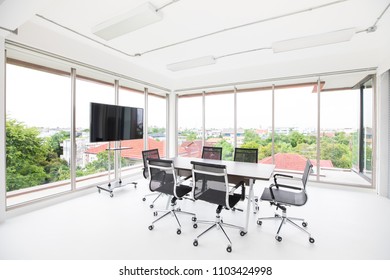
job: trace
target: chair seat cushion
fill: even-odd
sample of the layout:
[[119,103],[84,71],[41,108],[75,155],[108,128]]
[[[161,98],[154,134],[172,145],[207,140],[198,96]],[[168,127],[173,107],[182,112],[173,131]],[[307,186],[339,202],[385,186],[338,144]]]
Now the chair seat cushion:
[[[174,182],[172,181],[170,182],[164,183],[159,186],[159,187],[155,189],[155,191],[163,193],[170,195],[174,195],[173,190]],[[184,185],[180,185],[176,187],[176,194],[178,198],[182,197],[192,191],[192,188],[188,186]]]
[[287,205],[301,206],[305,204],[307,200],[307,196],[305,192],[301,191],[302,192],[297,192],[287,191],[280,188],[279,189],[275,188],[272,188],[272,189],[275,199],[272,199],[271,193],[269,187],[268,187],[264,189],[264,190],[261,197],[261,200],[266,201],[271,201],[278,202],[282,204]]
[[[219,205],[226,206],[226,202],[225,198],[226,194],[225,190],[223,191],[212,189],[208,189],[208,190],[199,195],[196,199],[202,200],[211,203]],[[231,208],[237,204],[241,197],[241,195],[239,194],[232,194],[234,195],[229,195],[229,208]]]

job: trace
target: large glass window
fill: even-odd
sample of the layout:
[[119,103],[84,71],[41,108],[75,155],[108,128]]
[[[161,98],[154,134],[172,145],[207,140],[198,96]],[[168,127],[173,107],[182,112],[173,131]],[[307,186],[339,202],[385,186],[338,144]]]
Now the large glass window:
[[314,82],[313,85],[301,86],[294,86],[279,88],[275,88],[275,104],[274,113],[275,117],[274,138],[274,163],[277,169],[295,171],[303,171],[307,160],[310,159],[315,164],[316,155],[317,113],[317,94],[315,90],[313,93]]
[[166,156],[166,112],[167,100],[165,96],[161,96],[152,94],[149,94],[148,97],[148,137],[148,149],[158,149],[161,158]]
[[257,90],[255,91],[245,91],[237,93],[237,147],[248,148],[255,148],[259,149],[259,161],[271,159],[272,153],[272,90]]
[[227,94],[206,94],[205,101],[205,139],[205,146],[211,146],[222,147],[222,160],[233,160],[234,146],[234,96],[232,92]]
[[186,157],[201,157],[202,149],[202,115],[203,109],[202,100],[202,96],[198,95],[194,96],[188,95],[178,96],[178,155]]
[[[131,140],[127,140],[121,141],[121,146],[124,148],[121,152],[121,163],[122,171],[126,172],[132,169],[127,167],[129,167],[142,164],[142,150],[144,150],[144,139],[135,139]],[[130,88],[121,86],[119,89],[119,105],[130,107],[144,108],[144,102],[145,104],[144,96],[144,92],[134,90]]]
[[[109,104],[114,104],[115,100],[115,96],[114,85],[92,80],[77,77],[76,84],[76,145],[77,149],[76,154],[76,187],[80,187],[89,186],[94,183],[100,182],[108,179],[108,171],[109,167],[108,162],[108,142],[97,142],[91,143],[89,140],[90,114],[90,102]],[[114,158],[112,154],[110,154],[110,170],[113,169]]]
[[359,132],[358,128],[359,122],[359,90],[337,90],[333,91],[325,91],[321,92],[321,131],[320,148],[321,152],[320,159],[321,166],[320,171],[320,180],[326,182],[349,183],[353,180],[357,180],[364,181],[351,170],[357,166],[359,156],[358,152],[359,148]]
[[69,159],[66,154],[65,143],[70,139],[71,113],[70,77],[69,73],[41,71],[31,65],[25,67],[7,63],[6,68],[6,91],[7,95],[6,102],[6,172],[7,206],[11,206],[47,196],[70,190],[70,174]]

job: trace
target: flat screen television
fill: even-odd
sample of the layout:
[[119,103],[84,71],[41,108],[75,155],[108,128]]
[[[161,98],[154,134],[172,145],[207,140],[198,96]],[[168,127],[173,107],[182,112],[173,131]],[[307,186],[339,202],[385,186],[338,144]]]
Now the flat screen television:
[[116,141],[136,139],[143,139],[143,108],[128,107],[98,103],[91,103],[90,108],[90,142],[99,142]]

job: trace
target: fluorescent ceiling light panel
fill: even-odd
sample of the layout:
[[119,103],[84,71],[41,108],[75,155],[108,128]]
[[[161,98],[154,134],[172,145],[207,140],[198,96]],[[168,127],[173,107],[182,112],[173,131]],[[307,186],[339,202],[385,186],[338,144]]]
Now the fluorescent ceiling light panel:
[[314,47],[343,42],[350,41],[356,32],[356,28],[348,28],[350,29],[345,29],[316,35],[298,38],[282,41],[276,42],[272,44],[272,48],[274,53],[283,52]]
[[144,4],[129,12],[113,18],[102,23],[92,28],[92,33],[106,40],[110,40],[133,31],[156,22],[160,21],[162,18],[162,13],[156,10],[156,8],[150,3],[148,2]]
[[204,66],[211,65],[216,63],[216,58],[213,56],[203,56],[205,57],[201,57],[189,60],[179,62],[167,65],[167,69],[173,71],[179,71]]

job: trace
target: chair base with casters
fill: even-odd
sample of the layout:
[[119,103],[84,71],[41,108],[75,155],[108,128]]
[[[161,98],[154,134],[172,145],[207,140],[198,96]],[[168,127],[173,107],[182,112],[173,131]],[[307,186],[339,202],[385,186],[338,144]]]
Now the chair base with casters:
[[154,208],[154,204],[160,197],[161,195],[162,197],[163,193],[149,193],[151,194],[146,194],[142,199],[142,201],[146,201],[146,198],[150,196],[156,196],[156,197],[149,206],[150,208]]
[[219,229],[221,230],[228,241],[228,245],[226,249],[228,253],[232,252],[232,243],[229,237],[224,229],[224,227],[235,228],[240,230],[240,235],[243,236],[247,233],[245,232],[244,232],[242,227],[235,225],[224,223],[220,214],[223,208],[222,206],[218,206],[217,210],[216,211],[216,221],[197,220],[195,224],[194,223],[194,228],[196,228],[196,223],[207,224],[211,225],[210,227],[197,236],[193,243],[194,247],[199,245],[198,239],[212,229]]
[[[164,213],[164,214],[152,222],[152,224],[148,227],[150,231],[154,229],[154,224],[169,215],[171,215],[175,218],[178,225],[178,227],[176,232],[179,236],[181,233],[181,224],[177,216],[177,214],[183,214],[192,216],[192,221],[196,222],[196,215],[193,213],[182,211],[179,207],[175,208],[177,199],[178,198],[174,197],[171,200],[171,209],[169,210],[156,210],[153,214],[155,215],[153,216],[158,216],[158,212]],[[196,223],[194,223],[194,228],[198,227],[197,226]]]
[[[280,232],[284,224],[288,223],[294,226],[300,230],[306,233],[309,237],[309,242],[314,244],[315,240],[311,235],[305,228],[306,228],[308,224],[304,219],[300,218],[291,217],[287,217],[287,213],[286,208],[287,207],[278,205],[280,206],[276,206],[282,210],[282,215],[277,214],[276,212],[274,217],[270,217],[258,218],[257,223],[257,224],[261,226],[262,224],[262,220],[281,220],[281,222],[275,237],[276,240],[280,242],[282,241],[282,237],[280,236]],[[302,223],[302,227],[297,224],[293,220],[301,221]]]

